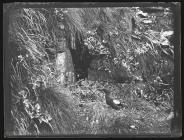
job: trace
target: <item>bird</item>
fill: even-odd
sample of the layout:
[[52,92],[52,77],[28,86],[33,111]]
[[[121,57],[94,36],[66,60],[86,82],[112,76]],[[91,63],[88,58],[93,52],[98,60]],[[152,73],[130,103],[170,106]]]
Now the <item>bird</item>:
[[112,93],[109,93],[111,92],[106,89],[99,89],[99,90],[104,92],[105,94],[106,104],[113,108],[113,109],[118,110],[119,110],[126,107],[123,103],[120,102],[120,100],[114,99],[109,95]]

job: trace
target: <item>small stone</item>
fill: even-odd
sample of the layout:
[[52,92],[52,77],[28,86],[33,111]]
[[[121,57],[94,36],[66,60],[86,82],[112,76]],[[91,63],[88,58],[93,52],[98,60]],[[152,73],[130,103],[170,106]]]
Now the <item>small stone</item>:
[[135,129],[136,128],[135,125],[131,125],[130,128]]
[[174,118],[174,112],[172,112],[168,115],[167,120],[173,119],[171,118]]

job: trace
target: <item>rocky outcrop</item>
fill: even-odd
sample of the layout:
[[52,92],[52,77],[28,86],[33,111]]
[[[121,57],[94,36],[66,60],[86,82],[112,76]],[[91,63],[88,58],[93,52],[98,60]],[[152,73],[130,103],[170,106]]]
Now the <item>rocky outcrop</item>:
[[62,85],[70,84],[71,83],[75,82],[75,79],[74,68],[71,54],[69,49],[68,49],[64,46],[59,46],[60,50],[57,52],[56,61],[56,69],[58,74],[57,81],[59,83]]

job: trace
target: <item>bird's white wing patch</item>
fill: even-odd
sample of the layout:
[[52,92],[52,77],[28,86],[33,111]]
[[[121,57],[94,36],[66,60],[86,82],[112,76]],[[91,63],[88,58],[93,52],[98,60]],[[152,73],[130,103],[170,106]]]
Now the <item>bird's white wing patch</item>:
[[115,99],[114,98],[113,102],[118,105],[119,103],[120,105],[120,101]]

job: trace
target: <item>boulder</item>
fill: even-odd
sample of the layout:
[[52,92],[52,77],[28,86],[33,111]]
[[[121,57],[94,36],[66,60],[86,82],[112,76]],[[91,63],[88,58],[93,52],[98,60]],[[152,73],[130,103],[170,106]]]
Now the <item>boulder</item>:
[[58,82],[62,85],[70,84],[74,82],[75,82],[74,68],[72,58],[70,51],[70,50],[65,47],[63,47],[62,50],[58,51],[56,58],[56,69],[58,74],[57,81]]

